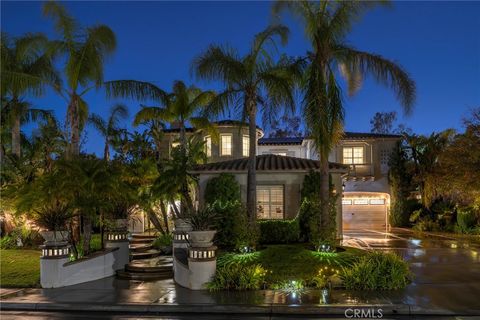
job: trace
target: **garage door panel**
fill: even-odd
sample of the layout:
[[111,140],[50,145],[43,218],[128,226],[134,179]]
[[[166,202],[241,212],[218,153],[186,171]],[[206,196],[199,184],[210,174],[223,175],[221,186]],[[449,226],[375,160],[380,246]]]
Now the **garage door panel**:
[[386,215],[386,205],[343,205],[343,229],[383,229],[386,227],[386,223],[385,219]]

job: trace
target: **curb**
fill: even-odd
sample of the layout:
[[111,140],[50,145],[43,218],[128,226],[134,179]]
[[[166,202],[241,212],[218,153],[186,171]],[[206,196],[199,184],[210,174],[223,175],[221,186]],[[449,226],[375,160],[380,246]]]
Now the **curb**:
[[371,305],[327,305],[323,306],[315,305],[281,305],[275,304],[253,305],[224,305],[202,304],[112,304],[54,303],[28,303],[8,302],[2,301],[0,304],[0,310],[5,311],[32,311],[73,312],[77,311],[88,312],[138,313],[143,314],[181,313],[186,314],[190,313],[213,314],[245,314],[270,315],[344,315],[347,310],[359,309],[371,316],[375,315],[381,309],[382,316],[402,315],[406,316],[417,315],[423,315],[450,316],[458,314],[451,311],[439,309],[427,309],[405,304]]

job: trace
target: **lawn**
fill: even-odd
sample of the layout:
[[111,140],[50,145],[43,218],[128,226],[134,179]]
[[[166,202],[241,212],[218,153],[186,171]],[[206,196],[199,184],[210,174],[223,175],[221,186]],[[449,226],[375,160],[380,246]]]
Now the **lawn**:
[[4,288],[9,287],[38,287],[40,279],[40,258],[41,252],[38,250],[27,250],[13,249],[11,250],[0,250],[0,287]]

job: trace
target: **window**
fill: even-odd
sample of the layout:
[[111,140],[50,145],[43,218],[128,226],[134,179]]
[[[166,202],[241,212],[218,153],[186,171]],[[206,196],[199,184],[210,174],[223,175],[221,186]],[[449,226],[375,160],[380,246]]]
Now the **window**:
[[363,164],[364,162],[364,148],[362,147],[344,147],[343,150],[343,163],[346,164]]
[[221,136],[220,134],[221,144],[221,155],[224,156],[228,156],[232,155],[232,135],[230,134],[222,134]]
[[342,205],[352,205],[352,200],[350,199],[342,199]]
[[370,202],[371,205],[384,205],[385,203],[385,199],[371,199]]
[[277,185],[275,186],[257,186],[257,215],[258,219],[284,219],[284,189],[283,185]]
[[172,149],[177,147],[181,144],[178,142],[173,142],[172,141],[171,146]]
[[249,136],[247,135],[243,135],[243,145],[242,143],[243,151],[243,155],[244,157],[248,157],[249,155]]
[[204,138],[205,144],[205,152],[207,157],[211,157],[212,153],[212,143],[211,136],[207,136]]
[[356,205],[367,205],[368,203],[368,199],[354,199],[353,203]]
[[274,152],[271,154],[283,156],[287,156],[287,152]]

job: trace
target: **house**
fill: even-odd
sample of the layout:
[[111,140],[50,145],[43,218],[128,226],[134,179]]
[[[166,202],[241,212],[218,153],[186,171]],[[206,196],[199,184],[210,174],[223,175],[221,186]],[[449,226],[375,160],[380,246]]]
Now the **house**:
[[[390,204],[390,188],[388,182],[388,159],[396,143],[401,137],[397,135],[347,132],[344,137],[329,156],[329,165],[335,192],[344,193],[338,204],[337,227],[340,233],[344,230],[359,229],[384,229],[388,227],[388,215]],[[313,140],[307,137],[265,138],[262,128],[257,128],[257,213],[259,219],[288,219],[296,217],[300,206],[300,193],[305,175],[311,170],[319,170],[318,154],[316,153]],[[208,162],[197,167],[194,172],[199,176],[199,191],[196,198],[200,206],[202,206],[206,184],[210,178],[224,172],[233,174],[241,187],[242,201],[246,201],[247,171],[249,144],[248,125],[237,121],[225,120],[215,122],[219,135],[218,139],[214,139],[206,132],[190,128],[186,130],[188,136],[195,135],[205,142],[205,150],[208,157]],[[168,155],[178,143],[179,129],[175,128],[165,130],[165,141],[161,151]]]

